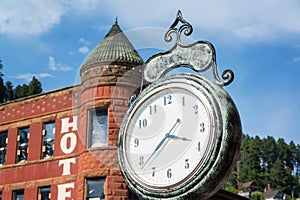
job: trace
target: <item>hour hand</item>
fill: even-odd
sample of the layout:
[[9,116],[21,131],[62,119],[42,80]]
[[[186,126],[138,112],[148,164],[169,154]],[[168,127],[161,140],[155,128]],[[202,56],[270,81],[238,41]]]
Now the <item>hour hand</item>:
[[168,138],[177,140],[188,141],[192,141],[192,140],[184,137],[180,137],[173,135],[168,135]]

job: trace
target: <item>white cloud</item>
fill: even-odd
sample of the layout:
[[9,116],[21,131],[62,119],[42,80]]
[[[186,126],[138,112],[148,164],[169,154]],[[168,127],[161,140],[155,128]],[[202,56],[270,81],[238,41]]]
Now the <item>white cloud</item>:
[[51,74],[45,73],[34,74],[32,73],[25,73],[23,74],[18,74],[14,76],[9,76],[12,78],[23,80],[27,81],[27,82],[31,81],[34,76],[38,79],[40,78],[53,77]]
[[69,71],[73,70],[73,68],[69,66],[63,65],[60,63],[56,63],[55,58],[51,56],[49,56],[48,59],[48,69],[49,69],[53,71]]
[[88,14],[91,10],[95,10],[100,3],[96,0],[84,0],[64,1],[42,0],[44,1],[36,0],[24,0],[20,1],[12,0],[0,0],[0,33],[13,34],[40,34],[48,31],[54,27],[55,25],[59,24],[62,16],[69,12],[73,14],[74,12],[79,13]]
[[70,10],[82,13],[94,11],[99,12],[99,9],[100,5],[105,4],[104,2],[97,0],[73,0],[71,1],[66,1],[64,2],[66,5]]
[[0,33],[19,34],[37,34],[42,33],[47,31],[60,22],[60,17],[64,14],[65,10],[63,5],[57,1],[46,0],[44,1],[36,0],[8,1],[2,0],[0,8]]
[[[132,0],[130,4],[126,1],[117,0],[113,1],[103,0],[102,10],[101,14],[107,18],[113,19],[117,16],[121,24],[126,24],[127,29],[154,26],[167,27],[172,23],[178,9],[182,11],[184,18],[192,24],[194,28],[199,30],[198,33],[203,36],[203,32],[214,33],[220,37],[235,39],[237,38],[248,41],[250,39],[262,41],[265,40],[282,38],[291,33],[300,33],[300,1],[294,0],[280,1],[282,0],[257,0],[239,1],[231,0],[205,1],[193,0],[188,2],[182,1],[173,1],[169,0],[163,1],[154,0],[147,3],[139,0]],[[155,9],[155,15],[153,12]]]
[[[260,39],[283,37],[289,33],[300,33],[300,1],[296,0],[250,0],[246,1],[226,0],[211,1],[193,0],[188,2],[167,0],[163,1],[155,0],[146,2],[138,0],[131,0],[129,5],[127,1],[117,0],[112,1],[108,0],[94,0],[54,1],[50,0],[28,0],[16,1],[0,0],[0,33],[31,34],[33,33],[37,34],[47,32],[60,22],[63,15],[69,15],[97,16],[101,15],[101,20],[108,19],[113,19],[118,16],[120,23],[124,24],[127,29],[146,27],[167,27],[172,23],[178,9],[181,9],[186,20],[199,29],[199,33],[207,31],[212,31],[219,35],[226,35],[226,37],[237,37],[245,40],[254,39]],[[85,45],[89,45],[85,39],[81,38],[79,41]]]
[[268,28],[263,25],[259,24],[255,24],[253,25],[248,25],[238,28],[234,30],[233,29],[233,34],[238,37],[240,38],[249,40],[250,39],[263,39],[268,40],[272,38],[270,37],[266,38],[267,35],[271,36],[270,31]]
[[84,39],[85,38],[81,38],[80,37],[79,42],[85,45],[90,45],[90,42]]
[[48,58],[48,65],[49,69],[53,71],[57,70],[57,67],[55,62],[55,58],[50,56]]
[[300,61],[300,56],[298,57],[293,58],[290,62],[287,63],[292,64],[299,63]]
[[90,50],[89,49],[87,46],[82,46],[84,47],[80,47],[78,50],[78,52],[84,54],[88,54]]
[[80,47],[78,50],[78,52],[84,54],[88,54],[90,52],[90,48],[89,50],[88,45],[92,44],[91,43],[83,38],[80,38],[79,41],[79,43],[83,44],[85,46]]

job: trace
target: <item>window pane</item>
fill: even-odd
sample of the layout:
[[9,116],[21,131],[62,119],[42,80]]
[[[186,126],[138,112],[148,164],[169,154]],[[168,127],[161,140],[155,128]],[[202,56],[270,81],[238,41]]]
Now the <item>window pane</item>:
[[52,123],[45,123],[43,129],[44,129],[43,134],[43,145],[42,158],[51,157],[53,156],[54,139],[55,129],[55,122],[50,122]]
[[98,109],[90,111],[90,130],[89,143],[89,147],[93,147],[106,146],[107,144],[107,109]]
[[39,188],[39,196],[40,196],[39,200],[50,200],[50,193],[51,189],[50,191],[50,186],[46,187],[43,187]]
[[18,191],[14,191],[13,194],[13,199],[16,200],[24,200],[24,190],[20,190]]
[[26,161],[27,160],[28,150],[28,141],[29,131],[29,127],[24,128],[20,129],[19,130],[18,136],[17,151],[17,157],[16,161],[17,163],[22,161]]
[[4,165],[5,164],[6,148],[7,143],[6,145],[7,137],[7,132],[3,132],[1,133],[0,134],[0,165]]
[[104,189],[104,185],[105,179],[88,179],[87,182],[87,190],[88,188],[87,194],[87,198],[88,200],[93,198],[96,199],[105,199]]
[[0,191],[0,200],[2,200],[2,193]]

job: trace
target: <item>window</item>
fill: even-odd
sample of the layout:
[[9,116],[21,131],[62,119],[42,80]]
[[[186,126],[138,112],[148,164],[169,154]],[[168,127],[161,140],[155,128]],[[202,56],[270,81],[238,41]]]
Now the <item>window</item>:
[[46,186],[48,187],[40,187],[39,189],[38,200],[50,200],[51,198],[51,194],[50,190],[51,192],[50,186]]
[[107,114],[107,109],[93,109],[95,110],[90,110],[89,115],[89,121],[90,119],[89,125],[90,125],[89,129],[88,146],[91,147],[95,147],[106,146],[107,144],[107,131],[108,125],[107,127],[108,120],[108,116],[107,118],[108,112]]
[[18,191],[13,191],[13,200],[24,200],[24,190],[16,190]]
[[2,200],[2,192],[0,192],[0,200]]
[[51,122],[49,123],[45,123],[43,126],[43,131],[42,148],[42,158],[52,157],[53,155],[54,148],[54,144],[55,126],[55,122]]
[[27,127],[19,129],[18,136],[17,141],[18,139],[17,146],[17,152],[16,163],[22,162],[27,160],[28,153],[28,149],[29,131],[29,127]]
[[86,200],[104,200],[105,198],[105,189],[104,191],[105,183],[105,178],[99,178],[95,179],[87,179],[86,182]]
[[4,132],[0,133],[0,166],[3,165],[5,165],[6,148],[7,144],[7,132]]

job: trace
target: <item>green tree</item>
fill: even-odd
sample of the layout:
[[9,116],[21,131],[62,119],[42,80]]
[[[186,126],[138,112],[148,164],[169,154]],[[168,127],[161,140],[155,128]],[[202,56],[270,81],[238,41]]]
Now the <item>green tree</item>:
[[30,95],[28,95],[29,91],[29,86],[25,84],[21,85],[23,86],[19,85],[17,86],[14,91],[14,99],[19,99]]
[[33,77],[28,86],[27,84],[19,85],[17,86],[14,91],[14,99],[17,99],[33,95],[38,94],[42,92],[42,85],[40,81],[34,77]]
[[265,171],[268,173],[270,173],[270,171],[275,163],[278,157],[278,152],[276,144],[276,140],[271,136],[267,136],[267,138],[263,139],[262,143],[263,145],[263,151],[262,156],[264,164]]
[[295,157],[296,156],[295,160],[296,160],[295,164],[296,176],[300,181],[300,146],[298,143],[296,149],[296,153]]
[[257,135],[254,139],[250,140],[249,147],[248,152],[249,150],[248,165],[248,172],[247,172],[249,177],[248,181],[255,181],[258,187],[260,187],[260,188],[264,186],[264,182],[265,176],[263,169],[262,158],[262,142],[261,140]]
[[14,99],[14,95],[13,86],[12,82],[8,81],[7,81],[5,85],[6,89],[6,101],[10,101]]
[[295,198],[299,198],[300,188],[300,144],[295,144],[292,140],[288,145],[283,138],[280,138],[276,141],[271,135],[261,140],[258,136],[254,137],[250,137],[249,135],[243,135],[239,159],[236,166],[237,170],[232,174],[224,187],[230,189],[235,183],[234,178],[236,177],[237,181],[245,183],[251,181],[255,181],[258,191],[262,192],[267,186],[269,183],[273,189],[278,189],[289,196],[293,193]]
[[237,174],[237,167],[239,166],[235,167],[231,174],[225,183],[223,187],[223,189],[229,191],[229,192],[238,193],[237,186],[237,179],[238,181]]
[[288,155],[288,146],[283,138],[279,138],[277,141],[278,155],[278,159],[282,161],[283,161],[283,162],[285,165],[288,157],[287,153]]
[[1,75],[0,78],[0,103],[3,103],[5,100],[6,87],[5,87],[3,78],[2,77]]
[[31,81],[30,81],[28,85],[27,84],[19,85],[14,89],[13,86],[12,82],[8,81],[4,84],[3,73],[2,74],[3,65],[1,59],[0,62],[0,103],[2,103],[6,101],[10,101],[12,100],[21,98],[26,97],[31,95],[40,94],[42,91],[42,85],[40,81],[34,76],[33,77]]
[[0,60],[0,103],[3,103],[5,100],[5,95],[6,89],[4,83],[2,70],[3,68],[2,60]]
[[240,151],[240,155],[237,168],[237,177],[239,182],[246,182],[250,180],[250,178],[248,173],[249,169],[248,163],[249,153],[248,148],[249,150],[249,145],[251,138],[249,135],[243,135],[242,140],[241,149]]
[[279,159],[277,159],[272,169],[271,170],[270,183],[271,181],[271,187],[277,189],[281,190],[282,192],[290,195],[292,191],[293,179],[291,172],[291,170],[287,167],[285,167],[284,162],[283,160]]
[[3,75],[3,72],[2,74],[3,66],[1,58],[0,60],[0,77],[4,76]]
[[28,86],[28,95],[32,95],[39,94],[42,92],[42,85],[40,81],[34,76],[33,77]]
[[238,191],[235,186],[234,186],[228,181],[224,183],[226,184],[223,185],[223,189],[230,192],[237,194],[238,192]]
[[251,200],[264,200],[264,197],[262,192],[261,192],[255,191],[257,192],[253,192],[251,195]]

